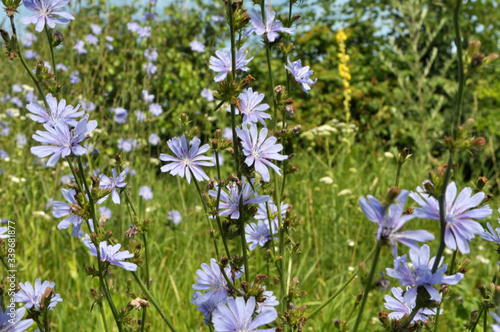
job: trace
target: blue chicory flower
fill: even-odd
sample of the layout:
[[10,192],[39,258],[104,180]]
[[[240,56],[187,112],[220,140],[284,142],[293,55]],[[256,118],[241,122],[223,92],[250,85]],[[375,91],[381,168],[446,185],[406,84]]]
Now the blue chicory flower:
[[114,113],[114,119],[115,123],[120,124],[125,124],[127,120],[128,116],[128,111],[125,109],[121,107],[117,107],[119,108],[111,108],[109,112]]
[[118,149],[125,151],[123,152],[129,152],[133,150],[131,149],[135,149],[138,147],[138,143],[136,139],[126,139],[120,138],[118,141]]
[[[207,297],[211,296],[215,296],[220,299],[226,298],[229,287],[225,278],[220,269],[220,267],[215,259],[211,257],[210,262],[210,266],[204,262],[201,266],[202,270],[197,270],[196,273],[197,277],[195,279],[196,284],[192,285],[193,290],[198,291],[204,290]],[[229,279],[233,282],[238,279],[241,278],[242,274],[241,272],[236,272],[233,279],[230,265],[224,270]]]
[[264,247],[271,239],[271,235],[269,227],[263,220],[258,220],[258,224],[254,223],[247,224],[245,227],[245,232],[246,242],[249,243],[249,248],[251,251],[255,250],[257,246]]
[[24,47],[28,48],[32,47],[34,42],[38,40],[35,34],[34,34],[30,32],[25,32],[24,36],[22,39],[22,43]]
[[0,148],[0,159],[5,159],[9,158],[9,154],[4,150]]
[[139,189],[139,196],[143,199],[148,201],[153,199],[153,193],[151,187],[147,186],[141,186]]
[[[408,304],[404,301],[403,294],[403,289],[399,287],[392,287],[391,291],[394,297],[387,295],[384,298],[386,302],[384,303],[384,307],[395,312],[389,313],[388,317],[392,320],[400,320],[407,315],[408,316],[410,315],[414,307]],[[436,309],[420,308],[415,316],[411,322],[412,323],[419,321],[424,321],[429,320],[427,316],[432,315],[436,315]],[[442,314],[442,308],[440,312]]]
[[94,45],[94,46],[98,44],[99,40],[96,36],[92,34],[88,34],[85,39],[86,42],[90,45]]
[[155,65],[151,62],[149,62],[143,66],[143,70],[146,71],[147,75],[147,76],[151,76],[155,74],[156,74],[157,70],[158,69],[156,65]]
[[266,34],[267,38],[270,42],[274,42],[279,36],[279,32],[284,33],[293,34],[294,28],[287,28],[283,27],[282,23],[276,20],[275,19],[277,14],[268,7],[266,7],[266,20],[265,25],[261,16],[254,9],[249,12],[250,22],[253,26],[244,36],[247,36],[254,32],[260,36]]
[[138,123],[143,123],[145,119],[146,121],[147,115],[145,113],[139,110],[136,110],[134,113],[136,117]]
[[[472,195],[473,190],[467,187],[463,189],[457,197],[457,185],[453,182],[448,185],[446,192],[446,216],[445,243],[448,248],[452,250],[460,250],[461,253],[466,254],[470,252],[469,241],[475,237],[475,234],[480,234],[484,232],[483,226],[472,219],[483,219],[492,215],[492,209],[487,205],[477,208],[482,202],[485,196],[483,192]],[[416,193],[412,192],[409,196],[421,206],[414,209],[415,216],[419,218],[435,220],[440,220],[439,208],[439,204],[437,199],[425,193],[423,189],[418,187]]]
[[87,114],[85,117],[78,122],[74,130],[71,130],[66,123],[60,121],[53,127],[44,124],[45,131],[37,130],[33,137],[34,140],[43,144],[42,146],[36,146],[31,148],[31,152],[39,158],[43,158],[51,155],[47,163],[47,166],[54,166],[61,156],[63,159],[71,154],[78,156],[86,154],[85,148],[80,145],[87,137],[97,126],[97,121],[88,121],[89,117]]
[[27,60],[31,60],[34,59],[39,58],[39,54],[35,51],[29,49],[27,50],[26,50],[24,55]]
[[76,40],[76,42],[73,48],[73,49],[77,51],[78,55],[86,54],[87,52],[87,50],[85,48],[85,42],[81,40]]
[[138,32],[141,28],[141,26],[136,22],[128,22],[127,24],[127,28],[130,32],[134,33]]
[[26,308],[20,308],[14,311],[14,319],[12,316],[12,312],[9,310],[3,311],[2,307],[0,307],[0,331],[5,332],[25,332],[28,328],[32,326],[34,322],[33,319],[22,320],[26,313]]
[[6,239],[10,237],[10,235],[8,233],[8,227],[0,227],[0,239]]
[[139,36],[139,38],[149,38],[151,35],[151,27],[149,26],[145,26],[143,27],[139,27],[139,28],[137,32]]
[[[432,273],[432,268],[436,257],[430,258],[430,249],[428,245],[424,245],[419,249],[410,248],[410,259],[413,265],[410,267],[407,261],[407,255],[395,258],[394,263],[394,269],[390,268],[386,269],[388,275],[399,280],[402,287],[411,286],[405,293],[403,298],[405,303],[412,307],[416,306],[417,292],[418,287],[423,287],[430,294],[430,299],[439,302],[441,301],[441,296],[439,292],[433,285],[444,284],[448,284],[455,285],[463,279],[464,275],[460,272],[450,276],[444,276],[447,269],[447,264],[445,264],[434,273]],[[440,266],[443,260],[443,256],[441,258]]]
[[490,312],[491,316],[495,319],[496,324],[492,324],[491,327],[493,332],[500,332],[500,317],[494,312]]
[[93,23],[89,25],[91,29],[93,34],[96,35],[100,35],[102,32],[102,28],[98,25]]
[[70,77],[70,83],[73,84],[79,83],[81,80],[79,76],[80,75],[79,71],[74,71],[70,74],[69,79]]
[[310,85],[315,84],[317,79],[313,81],[310,77],[313,73],[309,66],[302,67],[301,60],[297,60],[293,62],[290,61],[289,56],[287,59],[288,65],[284,67],[292,74],[296,81],[302,85],[303,91],[307,93],[311,89]]
[[[210,63],[209,68],[215,72],[219,74],[214,78],[215,82],[219,82],[225,79],[228,74],[232,71],[232,58],[231,51],[225,47],[224,49],[216,51],[216,57],[212,56],[210,58]],[[246,65],[254,58],[246,59],[248,51],[241,48],[236,55],[236,70],[247,71],[250,69]]]
[[196,140],[190,149],[185,135],[181,137],[175,137],[167,141],[167,144],[172,152],[175,154],[175,157],[167,154],[160,154],[160,160],[170,163],[161,167],[161,172],[168,172],[173,176],[178,175],[187,179],[189,184],[191,180],[191,172],[197,181],[202,181],[204,179],[208,180],[209,178],[205,172],[200,166],[213,166],[213,163],[209,162],[212,158],[210,157],[202,155],[210,149],[208,143],[200,147],[200,141]]
[[151,103],[153,104],[149,104],[149,109],[150,113],[154,116],[159,116],[163,113],[163,109],[161,105],[157,103]]
[[[121,204],[118,188],[125,188],[128,182],[125,182],[126,172],[122,171],[118,176],[115,167],[112,170],[112,176],[111,178],[101,173],[100,180],[100,188],[112,189],[112,199],[115,204]],[[99,202],[101,203],[105,201],[109,195],[107,195]]]
[[31,103],[36,100],[36,97],[34,91],[27,91],[24,95],[25,100],[27,103]]
[[154,101],[155,95],[151,94],[146,90],[142,90],[142,96],[145,103],[148,104]]
[[[222,189],[220,194],[219,209],[219,216],[227,216],[233,219],[239,219],[240,215],[239,205],[241,199],[243,202],[243,206],[251,204],[256,204],[263,203],[269,200],[270,196],[266,195],[258,195],[257,190],[259,187],[252,189],[252,185],[255,179],[251,179],[251,184],[243,176],[241,179],[242,184],[241,186],[242,190],[240,194],[237,183],[233,182],[225,188],[228,190]],[[218,190],[209,190],[209,195],[215,198],[218,198]]]
[[[66,24],[75,19],[73,15],[63,11],[55,11],[69,4],[70,0],[24,0],[23,3],[27,9],[36,13],[22,18],[21,23],[26,25],[31,24],[35,24],[35,30],[40,33],[44,28],[46,23],[52,30],[56,24]],[[55,18],[54,15],[60,16]]]
[[[273,218],[271,222],[272,232],[274,234],[278,233],[279,226],[278,209],[277,205],[273,201],[271,197],[267,203],[267,207],[269,208],[269,215]],[[266,225],[269,225],[268,214],[266,206],[266,203],[260,203],[257,208],[257,212],[254,217],[255,219],[259,220],[263,220]],[[281,201],[280,210],[282,216],[282,220],[284,220],[286,216],[286,213],[289,207],[289,205]]]
[[210,89],[206,88],[205,88],[200,92],[201,97],[205,98],[208,102],[210,102],[214,101],[214,97],[212,91]]
[[153,133],[149,136],[148,140],[151,145],[156,146],[160,143],[160,138],[158,134],[154,133]]
[[157,61],[159,55],[156,48],[151,48],[153,49],[146,49],[144,52],[144,57],[150,61],[150,62],[154,62]]
[[266,96],[257,92],[254,92],[252,88],[248,88],[243,90],[238,97],[240,100],[240,109],[243,116],[242,123],[245,124],[253,124],[259,122],[265,127],[266,126],[265,119],[271,119],[271,115],[265,112],[265,111],[269,109],[269,105],[264,103],[260,104]]
[[[67,66],[61,63],[57,63],[59,64],[56,64],[56,70],[61,70],[59,71],[67,72],[68,70]],[[82,107],[83,109],[83,104]]]
[[42,106],[38,102],[34,101],[26,106],[26,108],[29,112],[28,117],[39,123],[46,124],[53,127],[57,122],[61,121],[72,127],[76,127],[77,123],[76,118],[81,117],[84,113],[84,111],[79,111],[80,105],[75,107],[66,104],[66,99],[61,99],[57,104],[57,99],[50,93],[46,95],[46,99],[49,106],[49,110],[47,110]]
[[100,207],[99,210],[100,216],[103,217],[104,217],[109,220],[110,218],[111,220],[112,213],[111,209],[110,209],[107,207]]
[[265,332],[275,331],[275,328],[265,329],[259,329],[259,327],[269,324],[275,321],[278,317],[277,312],[274,308],[272,309],[263,311],[254,318],[253,317],[255,310],[256,302],[255,297],[251,296],[245,303],[244,297],[238,297],[235,299],[231,297],[228,298],[226,303],[219,303],[216,311],[214,311],[212,319],[215,331],[226,331]]
[[394,258],[398,256],[397,251],[397,242],[414,249],[419,249],[417,242],[424,242],[434,240],[434,235],[425,230],[413,230],[398,232],[409,220],[415,218],[415,214],[409,214],[403,215],[404,206],[409,193],[408,190],[402,190],[396,199],[387,209],[374,197],[370,195],[367,196],[368,199],[360,196],[359,203],[366,217],[373,222],[377,223],[379,227],[377,233],[377,241],[387,241],[391,243]]
[[176,210],[170,210],[167,215],[167,219],[171,221],[176,225],[178,225],[182,220],[182,216],[180,212]]
[[192,51],[202,53],[205,51],[205,45],[198,41],[194,40],[190,42],[190,46]]
[[[107,245],[106,241],[102,241],[99,245],[100,257],[102,262],[106,262],[112,265],[120,267],[128,271],[137,271],[137,265],[133,263],[127,262],[123,260],[134,257],[134,254],[129,252],[128,250],[120,251],[121,244],[111,245]],[[97,257],[97,251],[95,246],[92,242],[88,234],[84,234],[86,235],[82,239],[83,243],[89,248],[89,252],[92,256]]]
[[20,147],[24,147],[27,143],[27,138],[24,134],[18,133],[16,136],[16,145]]
[[64,198],[68,202],[54,201],[53,204],[53,209],[52,213],[54,218],[58,218],[67,217],[58,224],[57,228],[61,230],[69,228],[72,224],[73,227],[71,235],[75,237],[80,231],[83,222],[83,218],[76,213],[81,209],[79,204],[75,198],[76,192],[74,189],[61,189],[61,192]]
[[193,298],[191,299],[191,303],[197,306],[197,310],[203,312],[205,318],[204,323],[209,327],[211,323],[211,319],[213,312],[217,309],[217,305],[221,303],[226,301],[227,296],[213,296],[210,294],[203,294],[199,291],[193,292]]
[[[41,301],[45,291],[49,288],[53,290],[55,286],[55,282],[44,281],[42,284],[41,279],[35,279],[34,288],[31,282],[19,283],[20,289],[15,295],[14,299],[16,303],[25,303],[24,308],[29,309],[36,310],[40,309]],[[63,301],[59,294],[55,294],[51,299],[49,306],[48,305],[49,310],[53,310],[57,303]]]
[[267,128],[262,128],[259,134],[258,132],[256,124],[250,124],[250,131],[247,125],[243,125],[243,130],[239,128],[236,128],[237,135],[241,140],[243,150],[243,154],[246,156],[245,163],[250,167],[254,164],[255,169],[262,177],[263,181],[268,182],[270,181],[270,174],[266,165],[275,170],[277,174],[281,176],[280,168],[274,164],[271,160],[277,160],[282,161],[287,159],[287,156],[277,153],[284,149],[283,148],[282,144],[276,144],[278,138],[274,137],[267,138],[268,130]]

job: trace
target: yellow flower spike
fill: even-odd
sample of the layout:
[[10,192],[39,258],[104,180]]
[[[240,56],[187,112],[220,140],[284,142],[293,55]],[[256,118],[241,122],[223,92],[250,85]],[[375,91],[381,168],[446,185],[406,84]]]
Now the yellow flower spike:
[[349,55],[346,52],[346,48],[345,41],[347,40],[347,36],[341,27],[336,34],[336,39],[338,46],[338,50],[337,57],[339,60],[338,69],[339,75],[342,79],[342,84],[344,88],[343,94],[344,98],[343,104],[346,112],[346,117],[347,123],[349,122],[350,112],[350,103],[352,92],[350,88],[350,82],[351,76],[350,71],[348,66],[348,62],[350,59]]

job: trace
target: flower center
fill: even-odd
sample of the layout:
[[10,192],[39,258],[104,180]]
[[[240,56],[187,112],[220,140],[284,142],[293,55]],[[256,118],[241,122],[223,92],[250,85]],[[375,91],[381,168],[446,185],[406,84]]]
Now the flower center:
[[261,159],[262,155],[262,151],[257,147],[254,147],[252,150],[252,156],[256,159]]

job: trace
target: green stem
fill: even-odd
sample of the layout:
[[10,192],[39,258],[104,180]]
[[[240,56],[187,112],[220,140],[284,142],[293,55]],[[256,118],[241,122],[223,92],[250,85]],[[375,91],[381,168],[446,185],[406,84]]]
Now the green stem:
[[[221,181],[220,166],[219,155],[218,151],[215,152],[216,158],[216,165],[219,183],[218,184],[218,188],[216,204],[217,210],[218,213],[219,208],[220,196],[222,188],[222,186],[220,182]],[[219,214],[217,213],[216,218],[218,224],[220,235],[223,241],[223,244],[225,248],[226,254],[228,258],[231,258],[226,239],[223,232],[222,225],[220,219]]]
[[108,332],[108,327],[106,319],[104,307],[102,303],[102,301],[99,306],[100,308],[102,319],[104,330],[106,332]]
[[438,331],[439,317],[440,317],[441,305],[443,303],[439,303],[438,308],[437,306],[437,310],[434,326],[434,332],[437,332]]
[[[231,56],[232,64],[231,62],[232,69],[231,73],[233,84],[236,80],[236,54],[235,35],[233,17],[232,4],[232,0],[228,0],[227,9],[228,13],[230,30]],[[236,170],[238,178],[241,178],[241,173],[240,168],[238,164],[238,150],[236,128],[236,113],[235,106],[232,102],[230,106],[231,110],[231,121],[233,150],[233,154],[235,165]]]
[[464,95],[465,81],[464,68],[463,61],[462,42],[460,32],[459,18],[460,14],[461,7],[463,0],[457,0],[457,2],[454,13],[453,18],[453,22],[455,34],[455,44],[457,49],[458,75],[458,80],[459,84],[456,99],[455,111],[453,121],[454,127],[452,128],[453,138],[455,139],[457,138],[457,134],[456,130],[459,126],[461,117],[463,100]]
[[144,293],[148,296],[148,301],[152,302],[154,306],[162,318],[168,326],[169,327],[171,331],[175,332],[176,330],[171,322],[162,310],[157,302],[148,289],[144,284],[138,275],[137,272],[133,271],[131,272],[139,285]]
[[46,309],[44,309],[43,322],[45,329],[45,331],[49,332],[50,331],[49,326],[48,314],[48,310]]
[[238,290],[234,285],[227,275],[227,274],[223,268],[220,268],[221,271],[227,283],[231,289],[233,289],[238,296],[244,297],[245,295]]
[[[280,233],[279,240],[279,253],[281,257],[279,264],[280,270],[283,271],[284,240],[286,230],[282,222],[281,209],[281,194],[279,190],[278,177],[274,175],[274,188],[277,202],[274,202],[277,207],[278,216]],[[274,89],[274,84],[271,60],[270,46],[266,43],[266,54],[268,71],[270,86],[270,95],[272,96],[274,109],[274,116],[272,124],[273,124],[272,129],[276,132],[277,125],[277,121],[278,113],[277,106]],[[287,301],[284,301],[285,297],[285,280],[281,276],[280,280],[281,302],[282,311],[285,312],[287,307]],[[261,12],[264,24],[265,24],[266,20],[265,7],[265,1],[261,1]]]
[[402,325],[403,329],[407,328],[411,323],[414,318],[420,309],[418,306],[415,306],[413,310],[412,310],[410,314],[407,318]]
[[[205,212],[205,216],[210,227],[212,230],[212,225],[210,220],[208,217],[208,211],[205,200],[203,198],[198,182],[194,176],[193,172],[190,170],[192,178],[193,178],[196,188],[203,206]],[[213,237],[213,241],[217,257],[220,257],[216,239],[214,238]]]
[[241,186],[237,186],[239,187],[240,199],[239,205],[240,215],[240,220],[239,224],[240,232],[240,239],[242,247],[242,253],[244,261],[245,271],[245,279],[248,283],[249,277],[249,268],[247,250],[247,244],[245,234],[245,225],[244,214],[243,199],[243,195],[241,195],[242,190]]
[[[310,320],[318,314],[325,307],[339,295],[340,295],[347,286],[352,282],[359,272],[359,268],[340,288],[340,289],[331,296],[322,304],[317,308],[310,314],[307,316],[307,320]],[[377,246],[373,248],[364,261],[366,263],[373,255],[376,251],[378,247],[378,244]]]
[[[456,98],[455,111],[453,117],[452,135],[454,139],[458,138],[456,130],[458,127],[460,121],[464,94],[465,80],[463,65],[462,44],[460,33],[459,18],[462,0],[458,0],[454,12],[453,19],[455,34],[455,44],[457,49],[458,73],[458,90]],[[440,243],[432,271],[432,273],[435,273],[437,269],[445,247],[444,239],[444,235],[446,224],[445,217],[446,219],[445,210],[445,194],[449,180],[453,159],[453,152],[450,150],[449,160],[447,166],[442,192],[439,198],[441,232]]]
[[79,177],[76,172],[70,158],[66,158],[66,160],[68,163],[74,178],[78,188],[83,194],[84,190],[81,184],[80,185]]
[[0,256],[0,259],[2,263],[8,272],[10,270],[6,262],[5,261],[4,257]]
[[37,325],[41,332],[45,332],[44,326],[41,323],[38,318],[39,317],[33,317],[33,319],[37,324]]
[[49,33],[49,29],[47,25],[46,24],[44,29],[46,33],[47,38],[50,48],[51,57],[53,69],[53,74],[54,72],[56,83],[57,81],[57,73],[55,60],[53,46],[53,39],[50,32]]
[[455,250],[453,253],[450,265],[449,273],[446,274],[451,275],[455,274],[454,273],[454,270],[456,261],[457,251],[459,250]]
[[445,247],[445,240],[446,218],[446,190],[449,182],[453,160],[453,156],[452,152],[449,152],[449,156],[448,163],[446,169],[445,174],[442,191],[438,199],[439,206],[440,224],[440,241],[438,249],[434,263],[432,269],[432,273],[436,272],[441,260]]
[[483,317],[483,331],[486,332],[487,330],[488,325],[487,324],[488,315],[489,311],[488,308],[485,308],[485,311]]
[[378,241],[375,251],[374,256],[375,254],[369,274],[365,287],[362,300],[356,321],[353,330],[355,332],[357,331],[363,315],[364,307],[366,303],[369,292],[371,290],[372,286],[372,282],[376,269],[376,268],[380,254],[382,245],[382,241]]
[[[145,264],[146,282],[146,286],[149,290],[150,283],[149,268],[148,253],[147,234],[144,232],[142,233],[143,237],[144,244],[145,260]],[[145,331],[145,324],[147,316],[147,306],[143,308],[142,318],[141,331]]]
[[401,173],[402,164],[398,162],[398,164],[396,176],[395,183],[395,187],[398,187],[399,185],[400,171]]
[[[22,64],[26,71],[27,72],[37,88],[46,108],[48,109],[50,108],[46,100],[45,94],[44,94],[40,84],[34,75],[29,68],[27,64],[22,55],[21,51],[18,40],[16,43],[17,47],[17,54]],[[11,26],[13,34],[17,40],[17,34],[15,25],[14,21],[14,17],[13,14],[10,18]]]
[[[98,263],[100,285],[104,292],[107,300],[112,312],[119,331],[122,332],[123,330],[122,324],[121,324],[118,312],[115,306],[111,295],[108,288],[106,279],[104,276],[104,272],[102,268],[102,264],[100,254],[100,250],[96,250]],[[94,202],[91,191],[83,174],[83,165],[80,157],[76,157],[77,161],[80,172],[81,180],[85,189],[86,194],[89,201],[91,213],[91,217],[93,221],[95,227],[97,228],[99,224],[96,215]],[[99,243],[94,243],[97,249],[99,247]]]
[[473,327],[471,328],[471,332],[474,332],[478,323],[479,322],[481,317],[483,313],[485,308],[483,307],[482,307],[476,320],[474,323]]
[[139,216],[136,209],[134,205],[131,201],[130,197],[126,189],[123,189],[122,192],[124,193],[128,204],[132,210],[133,214],[138,217],[140,217]]

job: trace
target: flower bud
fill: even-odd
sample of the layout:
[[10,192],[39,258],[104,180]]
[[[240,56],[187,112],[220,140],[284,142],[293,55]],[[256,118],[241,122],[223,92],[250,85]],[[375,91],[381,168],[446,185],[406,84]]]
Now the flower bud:
[[486,194],[482,202],[482,204],[483,204],[489,201],[493,196],[491,193],[487,193],[489,194]]
[[5,42],[6,43],[10,43],[10,37],[7,31],[3,29],[0,29],[0,33],[2,38]]
[[484,187],[488,179],[487,178],[483,176],[484,177],[479,177],[477,183],[477,190],[482,190]]
[[279,85],[275,87],[274,90],[277,96],[280,97],[285,90],[285,87],[283,85]]
[[64,37],[62,33],[58,30],[54,33],[54,35],[55,37],[53,41],[53,47],[57,47],[58,46],[64,41]]
[[398,163],[401,165],[405,163],[407,159],[408,159],[412,156],[410,153],[410,149],[406,147],[399,153],[398,158]]

